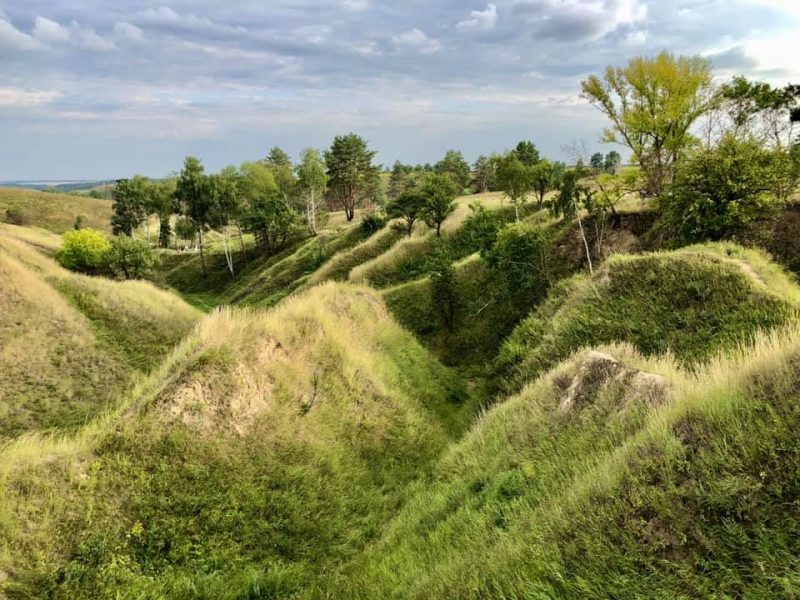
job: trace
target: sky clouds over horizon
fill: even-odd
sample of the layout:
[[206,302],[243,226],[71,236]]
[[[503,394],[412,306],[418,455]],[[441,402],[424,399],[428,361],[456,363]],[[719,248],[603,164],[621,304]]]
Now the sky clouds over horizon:
[[335,134],[354,130],[368,139],[383,163],[436,161],[448,147],[461,148],[468,157],[510,147],[523,137],[534,140],[544,153],[560,159],[560,146],[580,140],[595,148],[603,122],[599,114],[578,98],[580,79],[611,64],[621,64],[634,54],[654,54],[663,49],[682,54],[702,53],[712,58],[722,78],[737,72],[776,83],[800,80],[800,71],[792,51],[800,30],[800,2],[787,0],[525,0],[402,2],[371,0],[274,0],[268,4],[254,0],[220,3],[207,0],[117,1],[28,0],[24,3],[0,2],[0,179],[117,177],[139,172],[158,177],[179,166],[184,154],[200,155],[211,169],[263,156],[276,143],[295,155],[305,146],[325,146]]

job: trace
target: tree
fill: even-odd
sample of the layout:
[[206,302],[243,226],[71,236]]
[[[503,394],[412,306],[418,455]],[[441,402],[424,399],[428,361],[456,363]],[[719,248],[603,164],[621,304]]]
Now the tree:
[[617,151],[612,150],[606,154],[603,163],[603,171],[612,175],[616,175],[618,171],[622,161],[621,156]]
[[404,164],[399,161],[396,161],[393,166],[389,179],[388,194],[390,200],[396,199],[399,195],[403,193],[410,182],[410,177],[413,170],[413,167]]
[[58,263],[70,270],[90,274],[96,273],[104,269],[107,265],[107,259],[110,243],[103,233],[90,229],[82,229],[65,232],[62,237],[63,241],[62,247],[56,256]]
[[547,257],[548,237],[546,230],[538,224],[528,223],[518,223],[504,228],[499,232],[496,242],[487,257],[489,264],[498,271],[509,292],[512,296],[530,301],[543,298],[549,286],[550,277]]
[[426,196],[418,189],[408,189],[395,200],[388,203],[386,209],[387,215],[393,218],[401,218],[405,221],[404,229],[409,237],[411,237],[414,225],[417,220],[423,217],[426,204]]
[[513,151],[522,164],[529,167],[532,167],[540,161],[540,155],[534,144],[530,141],[520,141]]
[[352,133],[344,136],[336,136],[329,150],[325,152],[325,161],[327,166],[328,186],[333,201],[342,207],[348,222],[354,218],[356,205],[365,191],[369,187],[374,170],[372,163],[375,152],[369,150],[366,141],[358,135]]
[[719,240],[739,233],[750,223],[775,213],[785,202],[798,183],[798,164],[789,153],[778,148],[765,148],[755,139],[740,140],[732,133],[723,138],[716,147],[696,152],[681,165],[669,193],[662,198],[659,205],[661,211],[660,226],[685,241]]
[[557,179],[558,174],[555,165],[546,159],[543,159],[531,169],[531,187],[537,199],[537,206],[540,211],[543,207],[546,194],[557,187],[559,183]]
[[608,67],[603,78],[593,75],[582,82],[582,95],[610,119],[612,126],[604,131],[604,142],[625,144],[631,149],[646,178],[645,193],[658,196],[672,180],[677,162],[695,140],[690,131],[693,123],[713,106],[711,63],[703,57],[676,57],[666,51],[653,58],[637,57],[631,60],[626,67]]
[[142,240],[136,240],[128,236],[122,235],[112,239],[107,255],[108,266],[114,275],[126,279],[143,279],[156,263],[159,258],[148,243]]
[[143,176],[137,175],[130,179],[121,179],[117,181],[114,190],[114,203],[112,207],[113,213],[111,219],[112,230],[115,235],[122,234],[132,236],[134,232],[145,220],[147,216],[151,182]]
[[579,167],[565,172],[561,180],[559,191],[550,207],[552,214],[557,217],[561,217],[565,220],[576,218],[579,226],[580,235],[585,251],[590,274],[594,275],[592,259],[579,208],[582,203],[586,206],[593,206],[593,197],[595,192],[586,186],[579,184],[582,173]]
[[304,200],[307,226],[311,235],[317,235],[317,218],[319,210],[319,203],[324,194],[328,179],[325,164],[321,155],[317,150],[308,148],[302,152],[301,161],[296,168],[298,179],[298,188]]
[[227,228],[229,224],[237,219],[241,210],[239,195],[238,177],[235,171],[228,168],[221,173],[208,176],[208,183],[212,199],[212,204],[208,214],[208,223],[211,228],[220,232],[223,243],[223,250],[228,270],[232,279],[235,279],[235,271],[232,251],[228,241],[228,235]]
[[204,252],[204,232],[209,225],[209,217],[214,204],[214,200],[208,179],[204,172],[204,168],[200,160],[195,157],[189,156],[185,160],[176,185],[176,198],[181,208],[181,213],[191,220],[195,226],[199,239],[199,246],[203,276],[207,278],[207,270]]
[[183,217],[176,219],[175,226],[175,232],[176,236],[188,243],[196,238],[197,232],[196,226],[190,219]]
[[591,155],[590,164],[591,169],[595,171],[595,172],[599,172],[603,170],[604,166],[604,157],[602,153],[598,152]]
[[170,178],[156,182],[151,187],[151,210],[159,217],[159,229],[158,246],[165,249],[169,246],[170,238],[172,233],[170,221],[172,216],[178,209],[175,197],[176,185],[175,179]]
[[288,154],[278,147],[274,147],[263,162],[270,170],[273,174],[278,190],[287,202],[291,202],[295,195],[297,182],[295,176],[292,162]]
[[267,157],[263,162],[268,166],[273,167],[287,167],[292,168],[292,162],[290,157],[284,150],[279,147],[275,146],[270,151]]
[[489,190],[494,179],[494,170],[496,163],[489,157],[485,155],[480,155],[473,165],[474,176],[473,180],[478,193],[485,193]]
[[449,175],[431,174],[421,189],[425,202],[423,209],[424,217],[428,225],[435,228],[437,237],[441,237],[441,225],[456,209],[455,199],[457,194],[456,186]]
[[792,112],[797,110],[800,97],[795,86],[790,85],[783,88],[775,88],[764,82],[752,82],[741,76],[737,76],[731,81],[723,85],[720,90],[720,99],[722,110],[729,119],[731,132],[738,137],[754,137],[762,143],[781,148],[789,147],[793,141],[793,129]]
[[521,162],[515,153],[510,152],[499,161],[497,169],[497,184],[499,189],[503,191],[513,204],[515,211],[515,220],[519,223],[519,208],[525,201],[526,196],[532,187],[533,179],[532,168],[525,165]]
[[447,330],[452,333],[455,328],[455,317],[460,304],[460,297],[458,291],[458,284],[454,267],[448,257],[442,256],[437,259],[430,276],[431,286],[431,297],[433,304],[438,311],[443,324]]
[[434,166],[434,172],[441,174],[449,174],[456,185],[460,193],[468,187],[471,179],[470,167],[460,151],[452,150],[448,150],[444,158]]

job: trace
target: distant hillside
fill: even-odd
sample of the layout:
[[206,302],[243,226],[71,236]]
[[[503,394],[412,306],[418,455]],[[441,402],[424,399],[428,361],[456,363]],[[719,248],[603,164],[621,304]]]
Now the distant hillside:
[[44,192],[33,190],[6,188],[0,188],[0,222],[10,222],[15,224],[46,229],[55,233],[61,233],[74,227],[75,221],[79,215],[83,217],[83,226],[105,231],[110,230],[110,220],[112,212],[112,203],[108,201],[89,197]]

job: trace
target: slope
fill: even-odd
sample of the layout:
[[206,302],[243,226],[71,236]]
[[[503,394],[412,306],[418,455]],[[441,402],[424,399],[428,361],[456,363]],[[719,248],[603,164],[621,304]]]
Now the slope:
[[43,192],[24,189],[0,188],[0,221],[10,221],[17,225],[36,227],[59,233],[72,229],[78,216],[83,217],[83,226],[103,231],[109,230],[113,204],[109,201],[82,196]]
[[405,502],[408,483],[427,472],[448,443],[465,428],[459,405],[464,393],[458,381],[390,318],[377,296],[368,289],[327,284],[287,300],[274,310],[221,310],[207,317],[150,378],[132,393],[126,408],[86,428],[76,438],[23,440],[2,450],[0,489],[0,568],[9,578],[0,588],[8,597],[99,598],[199,598],[284,597],[295,591],[326,587],[328,574],[378,535],[386,521]]
[[0,438],[38,429],[74,428],[109,405],[134,374],[148,372],[190,330],[199,314],[176,297],[142,282],[117,282],[77,275],[61,269],[56,263],[23,240],[31,240],[48,249],[54,241],[42,233],[2,224],[0,233]]

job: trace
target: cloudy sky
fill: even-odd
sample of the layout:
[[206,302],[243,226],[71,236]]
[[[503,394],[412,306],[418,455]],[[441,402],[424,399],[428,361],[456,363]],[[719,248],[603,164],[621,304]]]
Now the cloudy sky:
[[654,54],[661,50],[711,56],[720,78],[736,72],[775,83],[800,82],[797,42],[800,37],[800,0],[496,0],[492,2],[464,0],[166,0],[153,3],[135,0],[0,0],[0,180],[121,177],[137,172],[157,177],[179,167],[184,154],[199,155],[211,169],[263,156],[273,144],[295,155],[305,146],[325,147],[335,134],[355,131],[367,138],[383,163],[436,161],[450,147],[460,148],[470,160],[482,153],[508,148],[521,138],[532,139],[548,155],[560,159],[564,144],[583,141],[594,150],[604,120],[578,97],[580,78],[638,54]]

